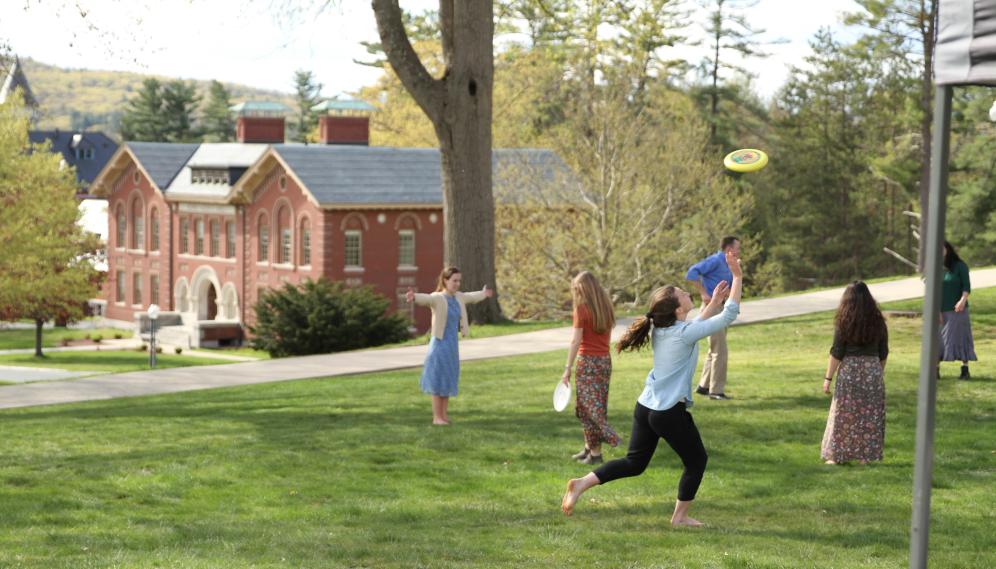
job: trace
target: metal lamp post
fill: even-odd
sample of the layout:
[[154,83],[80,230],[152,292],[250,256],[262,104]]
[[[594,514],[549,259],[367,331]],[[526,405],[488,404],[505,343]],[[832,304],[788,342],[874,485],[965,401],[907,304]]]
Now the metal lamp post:
[[155,331],[156,324],[160,311],[158,305],[153,304],[149,307],[147,312],[151,322],[150,360],[150,368],[156,368],[156,354]]

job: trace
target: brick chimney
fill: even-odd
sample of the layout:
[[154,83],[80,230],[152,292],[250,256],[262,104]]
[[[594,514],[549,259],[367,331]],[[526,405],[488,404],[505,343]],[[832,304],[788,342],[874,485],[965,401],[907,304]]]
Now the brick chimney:
[[377,109],[361,101],[328,100],[311,108],[312,111],[327,113],[319,118],[319,143],[327,145],[369,145],[369,115]]
[[323,116],[319,118],[320,134],[319,144],[334,145],[369,145],[369,117]]
[[279,103],[260,101],[246,101],[229,109],[237,114],[237,141],[243,143],[284,143],[285,129],[285,123],[284,114],[291,109]]

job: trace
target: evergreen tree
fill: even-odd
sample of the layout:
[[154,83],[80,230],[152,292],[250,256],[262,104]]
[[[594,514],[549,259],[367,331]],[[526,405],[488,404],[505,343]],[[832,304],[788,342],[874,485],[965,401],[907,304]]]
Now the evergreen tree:
[[122,115],[120,125],[120,133],[124,141],[155,142],[188,142],[196,140],[199,134],[192,128],[193,114],[201,98],[197,93],[195,85],[178,80],[164,84],[153,77],[143,81],[143,87],[133,99],[129,100]]
[[162,113],[163,105],[163,84],[155,78],[149,78],[144,81],[142,87],[134,98],[128,101],[120,120],[120,133],[123,141],[154,142],[168,142],[167,133],[166,116]]
[[190,142],[198,140],[200,133],[195,131],[192,126],[193,114],[202,98],[197,92],[195,84],[191,82],[187,83],[181,80],[174,80],[164,86],[162,95],[163,103],[163,111],[165,118],[167,140],[171,142]]
[[222,83],[212,79],[209,90],[209,98],[207,104],[203,107],[201,120],[205,134],[204,142],[230,142],[236,138],[236,122],[230,110],[231,105],[231,92]]
[[293,85],[295,90],[294,98],[298,106],[298,118],[294,125],[295,133],[293,140],[300,142],[307,142],[307,135],[318,125],[319,115],[310,109],[320,102],[320,93],[324,85],[315,81],[315,77],[312,72],[299,69],[293,75]]
[[[747,20],[744,10],[755,6],[759,0],[708,0],[701,3],[707,11],[707,21],[700,26],[706,32],[709,55],[700,62],[699,69],[707,83],[693,90],[692,94],[702,110],[702,116],[709,122],[713,143],[729,151],[735,144],[733,137],[740,131],[749,130],[757,125],[758,120],[766,121],[768,117],[763,107],[750,97],[750,91],[744,89],[754,75],[745,67],[737,64],[730,57],[738,57],[742,60],[753,58],[765,58],[770,55],[761,48],[766,43],[783,43],[788,40],[777,40],[773,42],[762,42],[757,39],[766,30],[753,27]],[[724,69],[747,80],[731,81],[724,74]]]

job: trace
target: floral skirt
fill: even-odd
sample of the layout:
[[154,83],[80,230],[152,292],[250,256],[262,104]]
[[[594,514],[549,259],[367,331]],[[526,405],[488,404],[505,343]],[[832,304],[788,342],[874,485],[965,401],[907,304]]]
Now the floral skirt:
[[611,372],[611,356],[588,356],[580,355],[577,360],[576,383],[576,414],[583,426],[586,443],[589,447],[606,443],[615,448],[622,440],[607,422],[607,402]]
[[821,459],[839,462],[854,460],[882,460],[885,429],[885,392],[882,367],[877,356],[846,356],[840,365],[822,445]]

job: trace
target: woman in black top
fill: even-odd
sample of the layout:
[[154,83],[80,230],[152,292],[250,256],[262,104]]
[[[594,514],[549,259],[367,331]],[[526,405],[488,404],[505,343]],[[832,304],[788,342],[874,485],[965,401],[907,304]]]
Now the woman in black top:
[[859,459],[859,464],[866,465],[869,460],[882,460],[885,429],[884,370],[888,354],[888,329],[883,315],[865,283],[853,280],[846,288],[836,315],[834,338],[823,391],[829,395],[834,372],[839,372],[823,440],[821,456],[829,466]]

